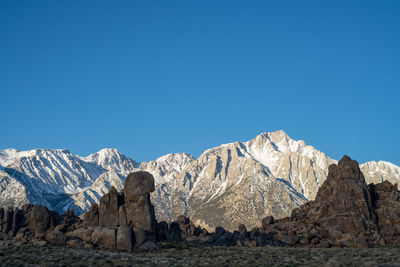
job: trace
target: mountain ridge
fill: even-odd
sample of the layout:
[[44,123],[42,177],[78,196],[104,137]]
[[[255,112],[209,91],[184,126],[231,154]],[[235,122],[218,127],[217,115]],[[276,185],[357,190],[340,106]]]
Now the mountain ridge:
[[[41,204],[61,212],[73,207],[78,213],[84,212],[113,186],[118,190],[122,189],[124,180],[131,171],[144,170],[153,174],[156,182],[156,191],[151,197],[154,204],[158,220],[171,220],[182,214],[191,217],[193,221],[211,228],[218,223],[228,229],[235,227],[239,221],[253,227],[264,215],[272,215],[278,218],[288,216],[292,210],[307,201],[314,199],[319,187],[326,178],[329,165],[338,162],[301,140],[292,140],[283,130],[272,132],[263,132],[250,141],[226,143],[206,150],[197,158],[185,153],[171,153],[160,157],[152,161],[138,162],[122,154],[116,148],[106,148],[85,157],[73,154],[67,149],[42,149],[23,151],[12,149],[0,150],[0,205],[7,204],[21,205],[27,203]],[[400,167],[384,161],[375,162],[371,161],[360,165],[368,182],[379,182],[386,180],[393,182],[400,182]]]

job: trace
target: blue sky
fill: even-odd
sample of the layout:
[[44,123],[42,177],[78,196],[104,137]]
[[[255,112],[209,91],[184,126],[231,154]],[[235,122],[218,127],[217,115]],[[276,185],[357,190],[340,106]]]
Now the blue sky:
[[400,1],[109,1],[4,1],[0,2],[0,64],[1,114],[0,148],[15,148],[21,150],[36,148],[69,148],[74,154],[87,155],[105,147],[114,147],[136,160],[150,160],[167,153],[184,152],[197,156],[206,149],[224,143],[249,140],[262,132],[282,129],[295,139],[301,139],[337,159],[346,153],[361,162],[372,160],[388,160],[400,166],[400,107]]

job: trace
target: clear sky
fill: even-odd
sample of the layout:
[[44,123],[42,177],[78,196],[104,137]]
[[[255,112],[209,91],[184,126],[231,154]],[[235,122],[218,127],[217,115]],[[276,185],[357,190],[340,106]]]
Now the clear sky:
[[0,126],[0,149],[13,148],[24,150],[39,148],[67,148],[74,154],[87,155],[105,147],[115,147],[122,153],[136,160],[150,160],[168,153],[185,152],[197,156],[207,148],[234,141],[246,141],[265,131],[284,130],[294,139],[301,139],[337,159],[346,153],[360,162],[372,160],[388,160],[400,166],[400,1],[349,1],[310,1],[173,1],[42,1],[0,0]]

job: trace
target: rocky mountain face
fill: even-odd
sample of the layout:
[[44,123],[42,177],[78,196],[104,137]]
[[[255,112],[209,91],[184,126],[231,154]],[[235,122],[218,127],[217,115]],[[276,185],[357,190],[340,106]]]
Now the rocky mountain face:
[[237,230],[232,233],[220,227],[216,228],[211,238],[207,240],[207,244],[231,246],[237,245],[244,246],[261,246],[265,245],[280,246],[303,246],[327,248],[332,247],[357,247],[362,248],[387,246],[392,247],[400,247],[400,192],[397,185],[387,181],[376,184],[367,184],[357,162],[345,155],[338,163],[330,165],[328,176],[319,189],[314,201],[310,201],[299,207],[294,209],[289,217],[276,220],[271,216],[266,217],[260,222],[261,227],[254,227],[249,232],[244,224],[239,225]]
[[[18,206],[28,203],[43,205],[57,211],[65,211],[70,208],[74,208],[78,214],[89,208],[91,203],[99,201],[100,197],[109,191],[112,185],[120,189],[127,174],[138,166],[136,162],[119,153],[116,149],[104,149],[87,157],[82,157],[74,155],[68,150],[62,150],[50,149],[48,150],[40,149],[28,151],[19,151],[12,149],[8,149],[0,151],[0,182],[2,189],[0,199],[7,199],[9,203],[14,203]],[[17,194],[13,194],[16,188],[23,189]]]
[[113,187],[100,200],[99,204],[92,204],[90,210],[83,215],[83,220],[75,215],[73,211],[69,209],[63,216],[42,206],[26,204],[21,209],[14,207],[0,208],[0,242],[2,246],[30,244],[42,246],[48,243],[67,246],[125,251],[143,250],[148,251],[158,249],[160,244],[169,243],[166,247],[182,242],[195,246],[270,246],[345,247],[358,247],[362,248],[390,246],[400,247],[400,193],[396,184],[385,181],[381,183],[367,185],[365,178],[356,161],[344,156],[338,163],[330,165],[328,176],[318,190],[315,200],[308,202],[293,210],[290,216],[275,220],[272,215],[264,217],[260,222],[261,227],[253,227],[249,232],[245,224],[239,224],[236,231],[231,232],[219,226],[211,233],[196,225],[183,215],[178,216],[177,220],[169,223],[156,221],[154,207],[151,202],[150,193],[155,191],[154,176],[145,171],[131,172],[125,180],[123,190],[119,192]]
[[336,164],[332,164],[329,168],[329,175],[320,188],[314,201],[310,201],[299,208],[294,209],[290,217],[279,220],[272,224],[265,226],[265,231],[272,231],[277,238],[292,245],[298,244],[303,245],[313,244],[323,247],[357,247],[400,246],[400,230],[398,226],[400,222],[400,192],[397,185],[386,181],[376,184],[367,185],[365,178],[356,161],[345,156]]
[[[63,212],[72,207],[78,215],[90,209],[92,203],[99,203],[102,196],[109,192],[112,186],[119,191],[123,189],[125,177],[131,172],[144,170],[154,175],[155,181],[155,191],[151,196],[151,200],[155,207],[155,213],[158,221],[171,221],[181,214],[190,217],[193,222],[211,229],[218,225],[230,230],[235,229],[240,222],[250,227],[255,226],[264,216],[271,215],[277,218],[288,216],[292,210],[309,200],[315,199],[318,189],[326,179],[329,165],[337,162],[311,146],[306,145],[303,141],[294,141],[283,131],[259,134],[255,139],[245,142],[237,142],[223,145],[207,150],[196,159],[185,153],[169,154],[152,161],[139,163],[121,154],[115,149],[105,149],[86,157],[74,155],[67,150],[43,150],[19,151],[12,149],[0,150],[0,206],[21,206],[27,203],[44,205],[59,212]],[[364,163],[360,166],[367,182],[381,182],[386,180],[394,183],[400,181],[400,168],[390,163],[381,161]]]

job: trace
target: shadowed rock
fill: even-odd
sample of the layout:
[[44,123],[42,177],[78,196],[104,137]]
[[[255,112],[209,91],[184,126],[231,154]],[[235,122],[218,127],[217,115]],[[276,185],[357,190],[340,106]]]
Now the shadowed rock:
[[90,208],[90,210],[83,215],[83,224],[89,226],[98,226],[99,224],[99,209],[98,205],[99,204],[93,203]]
[[[147,250],[156,248],[156,224],[154,208],[150,201],[150,193],[154,191],[154,177],[148,172],[130,173],[126,179],[124,191],[120,193],[113,187],[101,199],[99,204],[93,204],[88,212],[83,215],[83,222],[75,215],[73,210],[69,210],[62,216],[55,212],[49,211],[46,207],[38,205],[26,205],[23,209],[11,208],[0,208],[0,227],[1,233],[0,238],[5,239],[16,236],[16,241],[25,242],[33,237],[55,244],[73,246],[89,245],[101,248],[131,251],[134,247]],[[148,245],[142,247],[143,243]]]
[[[131,251],[133,247],[138,247],[147,241],[155,242],[156,226],[156,221],[154,212],[154,208],[150,201],[150,193],[154,191],[154,178],[150,173],[141,171],[140,172],[130,173],[125,181],[123,192],[118,193],[116,189],[112,186],[109,193],[105,194],[101,199],[99,205],[93,204],[90,209],[83,217],[83,226],[98,226],[102,229],[106,229],[110,227],[119,228],[116,235],[117,243],[114,247],[107,240],[110,238],[104,238],[100,234],[101,230],[97,229],[92,234],[92,238],[96,238],[90,242],[100,247],[115,248],[123,250]],[[107,241],[107,245],[101,243]],[[104,231],[109,234],[108,230]]]
[[96,227],[92,233],[91,238],[91,243],[101,248],[107,248],[105,249],[115,250],[116,248],[116,230],[113,228],[100,227]]
[[140,228],[146,230],[150,232],[155,233],[156,227],[156,222],[155,218],[154,207],[151,203],[150,198],[150,193],[155,190],[154,185],[154,177],[150,173],[143,171],[139,171],[141,172],[130,173],[126,179],[124,187],[125,199],[125,208],[127,224],[135,229],[136,228]]
[[263,218],[262,221],[262,227],[265,228],[269,225],[273,224],[274,222],[274,217],[272,216],[267,216]]
[[112,186],[109,193],[104,195],[100,200],[99,211],[99,226],[106,227],[118,227],[119,225],[119,211],[118,194],[117,190],[113,187]]
[[117,249],[120,250],[128,251],[132,251],[133,246],[132,229],[128,226],[120,226],[117,231]]
[[[340,247],[372,247],[388,245],[393,246],[400,246],[400,192],[396,184],[394,185],[387,181],[379,184],[367,186],[364,176],[355,160],[351,160],[348,156],[344,156],[338,163],[330,166],[328,176],[318,191],[315,201],[311,201],[294,210],[290,217],[274,220],[272,216],[265,217],[261,223],[263,228],[253,228],[248,235],[248,239],[244,236],[245,230],[244,225],[240,225],[239,230],[234,232],[234,237],[237,245],[254,246],[270,245],[287,246]],[[218,227],[215,232],[209,240],[209,244],[216,245],[232,245],[229,232],[224,232]]]
[[[397,226],[400,221],[400,193],[397,189],[397,185],[393,186],[388,182],[367,186],[365,179],[356,161],[345,156],[336,164],[329,166],[329,175],[318,191],[315,201],[311,201],[294,210],[291,216],[277,221],[270,225],[263,223],[265,231],[273,231],[275,238],[287,244],[292,245],[298,244],[305,245],[309,244],[322,247],[337,246],[337,247],[350,246],[360,247],[379,246],[386,243],[393,245],[400,244],[398,237],[400,233]],[[293,237],[294,235],[298,237],[297,241]],[[288,240],[287,236],[293,236]]]
[[380,241],[380,245],[400,246],[400,192],[396,183],[394,185],[387,181],[375,185],[370,183],[369,187],[372,195],[375,208],[375,212],[378,218],[377,223],[381,237]]
[[205,229],[198,226],[195,226],[193,222],[188,218],[183,215],[179,215],[177,219],[169,224],[163,221],[157,224],[157,237],[158,241],[162,241],[177,242],[183,241],[187,238],[192,238],[196,237],[200,238],[208,235],[208,233]]
[[49,228],[50,224],[50,216],[49,212],[47,208],[43,206],[36,205],[34,206],[33,206],[30,212],[30,215],[28,219],[28,226],[32,228],[36,232],[43,233]]
[[313,221],[328,231],[330,238],[337,239],[344,235],[348,234],[355,236],[371,231],[377,231],[376,222],[376,217],[372,205],[372,199],[366,183],[364,176],[360,170],[358,163],[345,155],[337,165],[330,165],[328,177],[323,184],[318,192],[313,206],[305,215],[309,221]]

